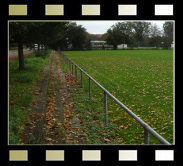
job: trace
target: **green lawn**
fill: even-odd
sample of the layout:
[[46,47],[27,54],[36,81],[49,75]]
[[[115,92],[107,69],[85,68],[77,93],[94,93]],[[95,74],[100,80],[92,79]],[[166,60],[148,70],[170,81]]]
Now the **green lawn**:
[[[146,122],[160,134],[171,143],[173,143],[173,50],[100,50],[95,51],[68,51],[63,53],[70,58],[97,81],[116,97],[124,104],[143,120]],[[122,137],[125,144],[139,144],[143,143],[143,129],[124,111],[120,108],[109,98],[109,122],[118,126],[118,134]],[[93,84],[92,93],[93,100],[98,102],[97,106],[101,108],[101,114],[103,111],[103,92]],[[87,92],[88,88],[88,82],[85,76],[84,81],[85,92]],[[158,143],[155,139],[151,138],[151,143]]]
[[44,57],[46,58],[44,59],[40,57],[36,57],[35,57],[34,53],[32,56],[26,57],[25,58],[25,69],[20,71],[19,69],[18,71],[18,60],[11,62],[9,62],[9,143],[12,144],[20,144],[21,142],[21,138],[20,133],[24,130],[24,126],[28,113],[27,113],[29,106],[29,105],[33,100],[33,91],[34,93],[36,87],[36,83],[41,79],[41,74],[43,70],[43,69],[48,63],[48,57]]

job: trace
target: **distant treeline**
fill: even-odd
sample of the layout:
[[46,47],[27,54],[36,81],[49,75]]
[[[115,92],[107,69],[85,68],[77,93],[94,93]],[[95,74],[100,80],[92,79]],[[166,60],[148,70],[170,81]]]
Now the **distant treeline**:
[[134,47],[138,48],[139,47],[153,47],[160,48],[158,47],[165,48],[170,48],[173,41],[173,22],[165,22],[161,31],[156,24],[152,24],[151,22],[145,22],[139,21],[141,22],[121,22],[117,23],[110,28],[104,35],[104,37],[107,41],[108,44],[112,44],[114,48],[115,49],[116,49],[118,44],[128,44],[128,47],[134,48]]
[[171,47],[173,40],[173,22],[165,22],[161,31],[157,25],[150,22],[138,21],[140,22],[119,22],[115,24],[110,28],[109,28],[105,34],[99,35],[89,34],[85,28],[80,25],[78,25],[74,22],[10,22],[10,46],[16,47],[20,42],[28,46],[32,44],[44,45],[51,48],[58,49],[58,48],[63,49],[69,49],[78,50],[87,49],[91,49],[91,45],[90,40],[103,40],[107,41],[107,44],[112,45],[115,50],[119,44],[128,44],[128,47],[160,47],[167,48]]
[[23,47],[26,46],[34,49],[36,43],[38,49],[36,53],[37,56],[41,56],[43,54],[41,52],[49,48],[57,50],[86,50],[92,49],[90,40],[103,40],[107,41],[107,44],[113,46],[113,49],[117,49],[117,45],[122,44],[127,44],[128,48],[143,47],[170,48],[173,41],[173,22],[165,22],[163,26],[163,30],[159,29],[156,24],[152,24],[151,22],[137,21],[139,22],[119,22],[110,27],[105,34],[101,35],[97,35],[89,34],[85,28],[80,25],[78,25],[74,22],[9,22],[9,41],[10,47],[18,47],[19,61],[20,64],[23,63]]

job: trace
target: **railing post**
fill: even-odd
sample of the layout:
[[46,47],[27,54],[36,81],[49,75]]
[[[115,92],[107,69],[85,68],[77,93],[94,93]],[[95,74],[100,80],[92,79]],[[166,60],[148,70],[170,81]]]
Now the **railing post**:
[[148,131],[144,126],[144,144],[149,144],[149,135]]
[[104,124],[107,125],[108,123],[108,105],[107,98],[107,94],[104,90]]
[[92,93],[92,81],[90,77],[88,77],[89,85],[89,101],[91,101]]
[[72,75],[73,73],[73,61],[72,63]]
[[80,69],[80,86],[82,89],[83,84],[82,86],[83,82],[82,69],[81,71]]
[[76,81],[77,79],[77,66],[75,64],[75,71]]

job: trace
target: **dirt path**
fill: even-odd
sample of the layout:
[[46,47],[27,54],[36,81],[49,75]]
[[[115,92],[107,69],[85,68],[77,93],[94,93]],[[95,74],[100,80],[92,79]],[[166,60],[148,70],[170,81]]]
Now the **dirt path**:
[[57,52],[53,51],[50,57],[50,61],[49,65],[45,67],[41,80],[35,93],[35,101],[31,104],[31,108],[29,111],[29,118],[26,125],[25,132],[24,141],[23,139],[24,144],[86,144],[85,140],[85,136],[82,130],[82,127],[78,116],[75,112],[74,107],[74,102],[72,101],[72,97],[68,89],[68,83],[63,72],[60,67],[60,63],[59,56]]
[[67,80],[64,73],[62,72],[60,72],[61,81],[62,85],[61,87],[62,97],[62,103],[64,107],[65,112],[64,113],[65,124],[66,132],[66,144],[87,144],[85,137],[85,135],[82,129],[81,122],[79,118],[79,115],[75,112],[74,107],[75,103],[73,102],[71,94],[69,92],[69,88],[77,88],[78,86],[75,81],[75,77],[70,73],[69,75],[67,72]]

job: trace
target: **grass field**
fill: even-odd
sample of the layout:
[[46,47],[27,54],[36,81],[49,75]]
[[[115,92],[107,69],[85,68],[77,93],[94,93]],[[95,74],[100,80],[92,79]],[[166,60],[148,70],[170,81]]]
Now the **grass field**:
[[[173,50],[99,50],[95,51],[68,51],[63,53],[71,59],[103,86],[124,104],[143,120],[147,123],[167,140],[171,143],[173,143]],[[143,144],[143,128],[136,122],[124,111],[116,105],[113,101],[109,99],[108,107],[109,111],[109,124],[116,124],[118,135],[122,137],[124,144]],[[103,109],[103,92],[93,84],[92,87],[92,97],[97,109],[97,106],[102,114]],[[85,92],[88,92],[88,82],[85,76],[84,81]],[[153,144],[159,144],[156,140],[151,137],[149,142]],[[79,102],[79,98],[75,97],[75,102]]]

